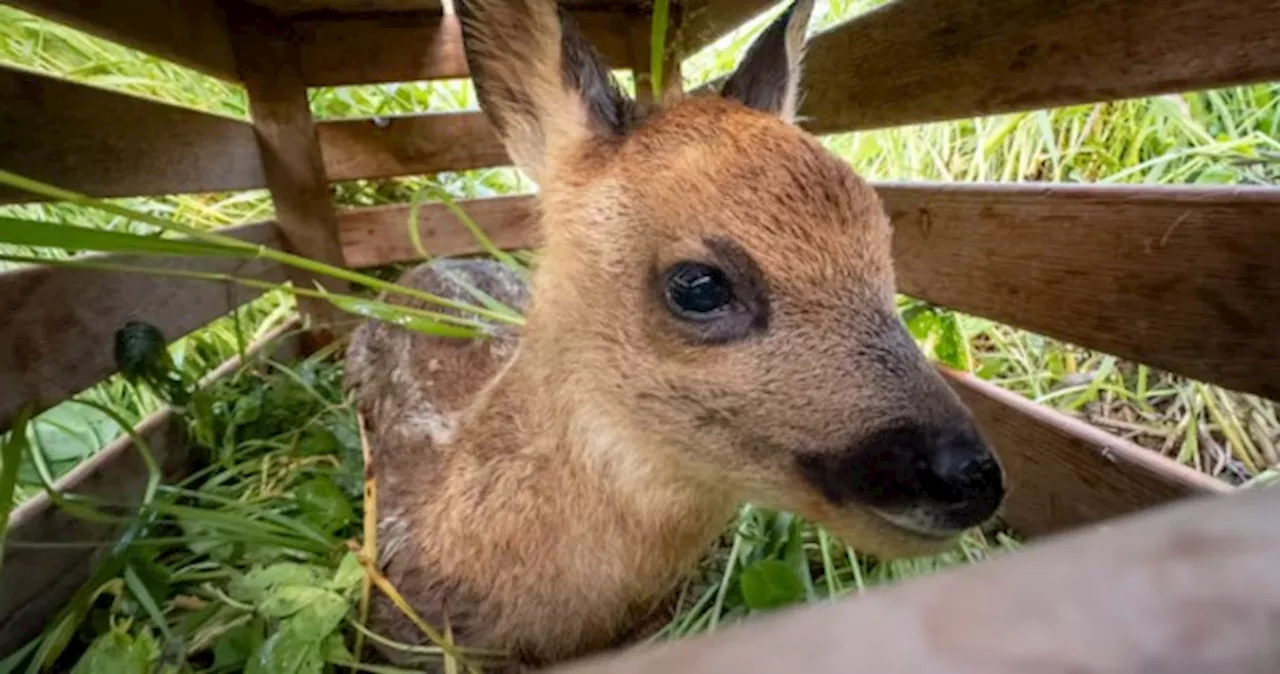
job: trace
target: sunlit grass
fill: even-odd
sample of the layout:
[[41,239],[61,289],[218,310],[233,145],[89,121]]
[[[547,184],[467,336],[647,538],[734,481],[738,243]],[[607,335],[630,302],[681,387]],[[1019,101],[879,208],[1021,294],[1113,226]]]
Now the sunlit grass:
[[[98,598],[78,603],[86,629],[58,664],[69,667],[89,640],[99,657],[118,652],[182,658],[199,671],[235,671],[267,638],[313,638],[323,661],[348,663],[359,603],[345,541],[362,536],[362,461],[354,416],[338,391],[341,363],[322,357],[303,363],[254,362],[210,390],[205,405],[183,413],[207,450],[210,466],[182,484],[162,487],[149,507],[162,518],[110,564],[90,589]],[[1280,84],[1250,86],[829,136],[826,145],[871,179],[1221,185],[1275,184],[1280,174]],[[929,355],[1234,484],[1273,480],[1280,426],[1274,403],[1213,387],[975,317],[929,307],[904,297],[901,307]],[[779,603],[817,601],[983,559],[1017,544],[1000,534],[973,535],[956,550],[941,557],[882,563],[840,545],[822,530],[787,516],[748,505],[683,590],[682,612],[656,638],[677,638],[713,630]],[[245,119],[247,107],[243,89],[0,6],[0,61],[204,111]],[[476,110],[474,88],[466,80],[312,89],[309,102],[318,120]],[[335,202],[342,208],[407,202],[429,185],[457,199],[530,192],[534,185],[510,167],[334,185]],[[290,316],[294,301],[287,292],[274,292],[170,346],[176,365],[192,380]],[[259,191],[240,195],[192,195],[111,201],[206,231],[272,217],[270,201]],[[117,425],[67,403],[32,422],[54,478],[122,433]],[[64,203],[0,207],[0,215],[136,234],[154,231],[131,220]],[[117,375],[77,396],[113,410],[130,425],[166,403],[162,394]],[[776,12],[777,7],[684,64],[686,85],[698,86],[729,72],[742,50]],[[313,611],[301,618],[271,614],[255,604],[297,592],[299,586],[322,586]],[[810,26],[821,31],[882,3],[877,0],[835,0],[821,4]],[[34,467],[25,461],[17,473],[16,501],[41,489]],[[56,250],[8,248],[0,253],[68,257]],[[275,584],[254,585],[268,567],[282,576]],[[403,649],[439,662],[440,648]]]

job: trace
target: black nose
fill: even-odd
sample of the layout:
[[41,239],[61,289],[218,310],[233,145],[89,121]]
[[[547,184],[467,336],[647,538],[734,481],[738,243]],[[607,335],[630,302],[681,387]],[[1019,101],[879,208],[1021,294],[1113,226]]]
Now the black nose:
[[957,431],[936,431],[932,433],[924,452],[917,460],[918,477],[925,495],[932,500],[947,507],[948,515],[959,525],[964,526],[979,523],[994,514],[1003,497],[1004,489],[1002,474],[996,459],[981,438],[970,430]]

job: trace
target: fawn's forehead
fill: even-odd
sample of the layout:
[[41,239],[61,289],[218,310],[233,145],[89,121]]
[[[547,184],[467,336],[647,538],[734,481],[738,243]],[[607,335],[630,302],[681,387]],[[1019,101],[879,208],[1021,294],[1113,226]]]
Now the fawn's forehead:
[[888,226],[877,195],[848,166],[799,129],[774,117],[719,99],[694,99],[665,110],[637,129],[616,157],[632,195],[660,238],[731,240],[767,267],[791,267],[797,264],[864,267],[871,262],[878,267],[887,253]]

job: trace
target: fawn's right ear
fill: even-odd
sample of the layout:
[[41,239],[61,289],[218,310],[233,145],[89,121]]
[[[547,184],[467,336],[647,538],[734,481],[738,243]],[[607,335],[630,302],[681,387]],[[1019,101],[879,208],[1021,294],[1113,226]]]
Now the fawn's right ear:
[[766,29],[751,46],[736,70],[727,80],[721,90],[721,95],[739,100],[749,107],[778,115],[789,122],[793,122],[799,103],[799,87],[807,27],[814,5],[814,0],[795,0]]
[[592,137],[624,135],[634,122],[635,104],[620,90],[611,73],[568,14],[558,10],[555,0],[461,0],[456,7],[462,22],[464,48],[481,107],[498,132],[515,164],[539,184],[554,168],[557,158]]

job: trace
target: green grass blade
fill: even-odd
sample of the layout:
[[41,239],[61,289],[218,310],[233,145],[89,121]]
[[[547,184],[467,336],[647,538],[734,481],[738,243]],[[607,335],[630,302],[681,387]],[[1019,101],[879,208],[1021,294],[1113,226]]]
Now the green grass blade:
[[20,414],[11,428],[9,435],[0,449],[0,498],[0,570],[2,570],[8,530],[9,516],[14,505],[14,495],[22,456],[27,445],[26,427],[31,415],[29,407]]
[[127,233],[92,229],[59,223],[20,219],[0,216],[0,243],[22,246],[67,249],[82,251],[138,253],[166,255],[219,256],[252,257],[251,252],[222,245],[195,241],[171,239]]
[[650,41],[650,67],[652,94],[654,101],[660,101],[662,94],[663,69],[667,34],[669,22],[669,0],[656,0],[653,11]]

